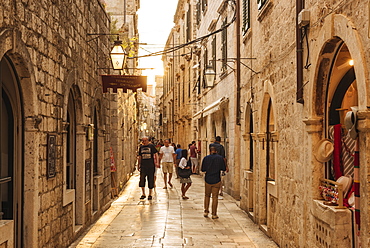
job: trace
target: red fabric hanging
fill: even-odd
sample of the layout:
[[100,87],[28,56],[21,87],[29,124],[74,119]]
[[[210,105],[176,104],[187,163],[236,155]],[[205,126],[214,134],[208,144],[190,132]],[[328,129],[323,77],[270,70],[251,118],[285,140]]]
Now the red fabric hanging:
[[360,187],[359,168],[360,168],[359,155],[358,143],[356,142],[355,154],[354,165],[354,183],[355,193],[355,215],[356,223],[358,226],[358,230],[360,230],[360,223],[361,225],[360,216]]
[[342,148],[341,139],[341,124],[338,124],[334,126],[334,143],[333,162],[334,176],[336,180],[343,175],[341,168],[341,152]]

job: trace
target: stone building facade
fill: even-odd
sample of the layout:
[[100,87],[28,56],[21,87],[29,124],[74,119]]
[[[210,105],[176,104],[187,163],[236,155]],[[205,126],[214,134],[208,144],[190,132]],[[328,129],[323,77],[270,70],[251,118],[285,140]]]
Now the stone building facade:
[[[169,138],[175,142],[183,145],[183,147],[195,139],[194,130],[194,126],[192,126],[193,99],[194,83],[198,74],[191,68],[198,62],[192,58],[193,55],[191,46],[186,46],[180,49],[174,49],[174,51],[163,56],[164,66],[165,71],[163,79],[163,94],[161,99],[162,109],[161,117],[162,121],[162,134],[163,138]],[[177,44],[184,44],[193,39],[195,34],[192,5],[185,1],[180,0],[174,18],[175,27],[171,31],[166,43],[166,49],[170,49],[177,46]]]
[[[167,45],[189,43],[164,56],[165,64],[169,69],[164,77],[164,97],[161,103],[164,114],[172,114],[167,126],[175,125],[175,129],[186,141],[198,139],[203,155],[217,134],[226,148],[230,171],[225,178],[226,192],[240,200],[240,205],[259,226],[281,247],[369,247],[369,214],[368,193],[369,155],[368,151],[369,129],[369,53],[369,1],[284,1],[268,0],[254,1],[244,0],[214,1],[200,0],[188,1],[179,1],[174,27]],[[354,197],[356,202],[349,207],[331,206],[320,192],[320,185],[340,194],[342,185],[335,182],[342,175],[350,177],[355,193],[344,194],[351,203]],[[189,111],[190,128],[186,131],[180,128],[184,120],[176,111],[170,112],[172,100],[177,105],[188,106],[184,112]],[[333,143],[333,154],[324,160],[318,159],[323,151],[318,145],[327,139]],[[215,78],[211,85],[207,85],[204,75],[208,65],[216,71]],[[191,90],[189,97],[181,101],[181,95],[187,95],[182,82],[189,82]],[[191,26],[191,40],[181,40],[188,32]],[[350,130],[355,134],[352,139],[346,134]],[[352,119],[345,118],[347,113],[352,114]],[[350,121],[351,129],[345,123]],[[178,40],[171,42],[178,35]]]
[[[0,6],[0,79],[2,100],[0,106],[0,151],[0,184],[1,211],[0,224],[0,247],[66,247],[77,237],[109,207],[119,185],[119,181],[123,183],[134,169],[136,142],[128,143],[126,139],[125,149],[120,148],[115,136],[125,133],[132,140],[136,134],[128,131],[136,116],[135,93],[124,93],[124,101],[118,101],[118,95],[111,93],[103,93],[99,75],[112,73],[109,55],[112,45],[109,35],[95,35],[99,34],[109,34],[111,21],[101,1],[97,0],[89,1],[13,1],[3,0]],[[127,160],[129,164],[119,163],[111,166],[111,147],[116,161]],[[125,156],[117,156],[117,150],[126,152]],[[116,171],[117,177],[112,177],[112,169]]]
[[[115,148],[114,152],[115,156],[115,162],[120,169],[113,174],[116,185],[119,191],[127,181],[133,172],[136,161],[136,150],[139,133],[138,127],[139,123],[138,115],[139,115],[140,99],[139,95],[141,91],[137,92],[133,92],[130,90],[126,93],[120,90],[116,94],[112,94],[111,102],[112,114],[112,128],[111,145]],[[110,72],[111,74],[136,75],[140,75],[141,71],[137,70],[138,62],[138,58],[127,58],[130,56],[134,56],[138,54],[138,49],[139,37],[137,24],[138,20],[137,12],[140,7],[140,0],[104,0],[105,9],[111,20],[111,25],[110,29],[111,33],[118,33],[127,54],[124,64],[124,70]],[[111,40],[116,39],[116,36],[111,36]]]

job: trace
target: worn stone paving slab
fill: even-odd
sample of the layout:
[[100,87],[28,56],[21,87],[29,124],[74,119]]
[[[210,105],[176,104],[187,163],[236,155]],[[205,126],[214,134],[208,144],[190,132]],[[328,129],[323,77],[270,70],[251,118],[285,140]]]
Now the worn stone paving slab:
[[[214,248],[245,247],[274,248],[278,246],[261,231],[257,225],[253,223],[246,213],[241,210],[234,199],[226,194],[219,198],[218,214],[220,218],[215,220],[203,217],[204,187],[203,177],[196,175],[192,176],[193,183],[187,194],[190,200],[182,200],[179,180],[173,179],[174,188],[163,189],[163,178],[159,176],[156,182],[157,186],[151,201],[146,200],[140,201],[141,190],[138,186],[139,177],[136,173],[129,181],[120,195],[112,205],[95,224],[91,226],[90,230],[70,247],[114,248],[137,247],[210,247]],[[161,175],[160,170],[157,174]]]

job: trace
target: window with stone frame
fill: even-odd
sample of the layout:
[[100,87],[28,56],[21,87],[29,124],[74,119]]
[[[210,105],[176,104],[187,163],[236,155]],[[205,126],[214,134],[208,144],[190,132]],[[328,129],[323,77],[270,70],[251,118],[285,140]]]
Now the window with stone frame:
[[244,34],[249,30],[250,26],[250,0],[243,0],[242,7],[242,15],[243,19],[242,20],[242,30]]
[[[14,191],[13,187],[14,173],[14,164],[12,159],[11,159],[14,155],[14,120],[13,111],[9,97],[6,91],[2,91],[2,85],[0,84],[0,93],[2,95],[2,99],[0,103],[0,146],[0,156],[1,160],[0,169],[0,196],[2,200],[2,204],[0,204],[0,220],[5,219],[13,219],[13,203]],[[0,83],[3,81],[0,79]]]
[[202,84],[203,88],[206,88],[206,80],[205,73],[207,66],[209,62],[208,61],[208,51],[206,48],[205,51],[203,55],[203,77]]
[[262,9],[269,0],[257,0],[258,6],[258,10]]
[[[221,43],[222,61],[222,66],[221,68],[222,72],[226,72],[227,68],[227,48],[228,50],[227,43],[227,28],[225,28],[222,30],[221,37]],[[222,27],[225,27],[227,24],[227,18],[225,18],[223,22]]]
[[208,5],[208,0],[201,0],[201,6],[202,4],[201,8],[202,6],[202,12],[206,12],[205,11]]
[[72,90],[69,95],[68,105],[67,110],[67,124],[68,122],[67,131],[67,143],[66,141],[67,148],[67,152],[66,157],[67,161],[66,168],[66,188],[69,189],[75,189],[76,183],[76,120],[75,107]]
[[211,43],[212,51],[212,66],[214,71],[216,72],[216,57],[217,53],[216,40],[216,35],[214,35]]
[[196,17],[197,25],[199,25],[201,21],[201,16],[202,8],[201,3],[199,0],[196,4]]
[[[94,176],[99,175],[98,157],[99,149],[98,134],[99,136],[98,129],[98,112],[96,106],[94,109],[94,115],[93,119],[94,129],[93,150],[93,174]],[[124,153],[122,151],[122,157]],[[123,157],[122,158],[123,160]]]
[[191,24],[192,26],[191,16],[192,18],[191,13],[191,8],[190,6],[192,5],[189,5],[189,8],[186,15],[186,42],[188,42],[192,40],[192,34],[191,36],[192,29]]
[[188,90],[187,88],[188,94],[188,101],[190,99],[191,95],[191,70],[188,70]]

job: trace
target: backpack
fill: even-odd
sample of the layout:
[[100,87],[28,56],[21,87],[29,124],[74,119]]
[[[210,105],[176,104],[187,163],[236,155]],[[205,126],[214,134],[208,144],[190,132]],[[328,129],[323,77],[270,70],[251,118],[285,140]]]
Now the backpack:
[[[183,168],[178,167],[178,173],[179,177],[184,178],[189,178],[191,174],[191,169],[186,169],[181,169]],[[191,168],[191,163],[190,158],[187,162],[187,163],[186,167],[190,166],[190,168]]]

